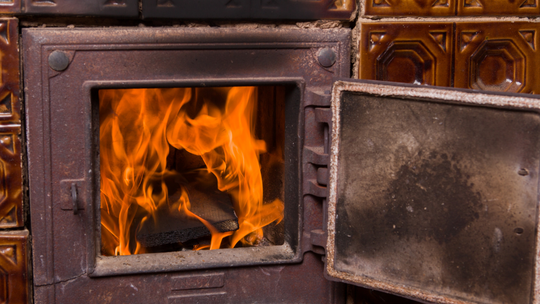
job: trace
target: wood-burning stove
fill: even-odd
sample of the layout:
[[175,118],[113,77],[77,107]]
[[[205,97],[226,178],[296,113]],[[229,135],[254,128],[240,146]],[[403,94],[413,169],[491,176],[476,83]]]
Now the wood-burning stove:
[[[206,301],[231,302],[334,302],[340,300],[342,284],[327,281],[322,275],[322,263],[318,255],[324,245],[323,200],[326,195],[326,176],[330,91],[334,78],[349,76],[349,31],[344,29],[303,31],[282,29],[264,30],[231,29],[227,30],[167,28],[155,29],[26,29],[23,34],[26,68],[29,163],[33,236],[35,301],[62,302],[83,298],[90,302],[153,302],[186,303]],[[112,89],[143,88],[202,88],[256,86],[261,88],[278,87],[283,96],[284,160],[283,189],[284,211],[282,244],[206,251],[174,251],[121,256],[109,256],[102,254],[100,199],[100,143],[99,106],[100,92]]]
[[[343,282],[370,287],[425,301],[444,303],[515,302],[538,303],[538,185],[539,111],[538,100],[521,96],[487,94],[371,82],[333,81],[349,76],[349,30],[292,30],[279,27],[267,30],[194,28],[23,29],[28,159],[35,295],[36,302],[73,302],[80,298],[90,302],[166,302],[170,303],[235,302],[344,303]],[[174,251],[111,257],[101,252],[100,187],[99,94],[109,89],[240,87],[281,87],[284,93],[284,228],[283,244],[202,251]],[[435,67],[435,60],[421,40],[390,48],[381,62],[390,63],[395,56],[414,59],[418,66]],[[373,46],[385,33],[372,34]],[[321,257],[326,261],[325,277]],[[419,80],[426,73],[415,73]]]

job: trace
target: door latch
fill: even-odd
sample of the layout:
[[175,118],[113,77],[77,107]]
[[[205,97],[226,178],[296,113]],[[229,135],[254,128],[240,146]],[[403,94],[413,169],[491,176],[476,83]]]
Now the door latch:
[[60,199],[60,209],[67,211],[72,210],[74,215],[80,214],[80,211],[85,209],[84,203],[85,183],[85,179],[72,179],[70,180],[64,180],[60,181],[61,188]]

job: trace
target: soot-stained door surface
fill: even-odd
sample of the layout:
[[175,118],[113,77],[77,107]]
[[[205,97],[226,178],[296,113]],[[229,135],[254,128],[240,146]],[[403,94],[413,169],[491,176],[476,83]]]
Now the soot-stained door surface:
[[[423,88],[425,94],[416,98],[404,97],[391,86],[366,85],[382,95],[353,90],[354,84],[338,84],[333,97],[333,133],[330,202],[330,217],[329,245],[330,249],[329,272],[343,280],[441,303],[531,303],[536,251],[538,171],[540,163],[540,117],[537,112],[487,106],[490,96],[453,91],[443,92]],[[499,106],[520,105],[533,107],[538,101],[505,96],[499,96]],[[409,95],[414,88],[400,87],[400,91]]]

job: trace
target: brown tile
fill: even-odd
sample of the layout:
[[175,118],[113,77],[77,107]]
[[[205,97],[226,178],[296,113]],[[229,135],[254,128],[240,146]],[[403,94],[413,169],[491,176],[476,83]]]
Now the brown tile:
[[[306,21],[310,20],[333,19],[349,20],[356,9],[356,0],[303,1],[291,0],[265,0],[261,1],[243,0],[234,0],[234,6],[227,1],[217,0],[200,0],[187,2],[166,0],[150,1],[144,0],[142,3],[142,13],[143,19],[151,18],[180,19],[239,19],[262,20],[266,19],[297,20],[302,20]],[[64,1],[73,3],[73,0],[62,0]],[[135,11],[135,18],[139,12]]]
[[21,160],[20,126],[0,126],[0,228],[23,227],[22,193]]
[[489,15],[536,15],[540,13],[539,0],[459,0],[458,4],[457,15],[482,15],[484,16]]
[[34,15],[52,15],[91,16],[102,16],[130,18],[131,17],[137,18],[139,1],[137,0],[22,0],[24,13]]
[[455,15],[456,0],[383,0],[365,0],[365,15],[395,16],[446,16]]
[[519,22],[514,23],[506,22],[493,22],[489,23],[458,23],[456,27],[455,48],[454,87],[493,91],[531,93],[540,93],[540,80],[535,75],[539,61],[538,54],[538,44],[539,24]]
[[6,13],[11,14],[20,13],[21,11],[21,0],[2,0],[4,1],[0,1],[0,13]]
[[13,304],[28,303],[28,279],[27,256],[28,231],[11,231],[0,233],[0,297],[1,303]]
[[451,86],[452,40],[452,23],[364,23],[361,28],[362,35],[359,47],[360,55],[359,78],[419,84],[426,85]]
[[20,116],[19,85],[20,81],[19,68],[18,41],[18,20],[14,18],[0,18],[0,67],[1,71],[0,80],[0,125],[10,123],[20,124]]
[[0,228],[4,228],[23,227],[22,192],[21,150],[20,135],[20,103],[19,96],[20,88],[18,44],[18,20],[14,18],[0,18],[0,66],[1,70],[0,79]]

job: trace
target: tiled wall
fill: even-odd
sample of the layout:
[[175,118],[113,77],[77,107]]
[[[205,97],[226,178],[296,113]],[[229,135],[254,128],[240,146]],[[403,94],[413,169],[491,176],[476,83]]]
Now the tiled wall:
[[20,90],[20,80],[18,42],[18,21],[14,18],[1,18],[0,23],[0,64],[1,68],[0,77],[0,230],[0,258],[0,303],[26,303],[28,299],[28,269],[27,262],[28,250],[27,246],[29,233],[25,228],[22,198],[22,190],[21,127],[20,102],[19,98]]
[[532,16],[540,14],[540,8],[538,5],[538,0],[363,0],[365,7],[364,15],[371,16],[419,16],[423,17],[432,16],[527,16]]
[[[354,73],[355,77],[362,79],[379,80],[416,84],[502,92],[540,94],[540,55],[539,51],[540,17],[540,0],[361,0],[359,15],[355,29],[357,35],[358,55]],[[354,287],[356,303],[410,303],[410,300],[394,298],[390,295],[379,293],[374,297],[372,292],[366,292]]]
[[359,40],[358,77],[362,79],[383,80],[417,84],[517,93],[540,93],[540,77],[535,76],[537,63],[540,59],[538,51],[538,33],[540,26],[536,18],[540,13],[540,7],[537,0],[370,0],[365,0],[357,26],[360,31]]

